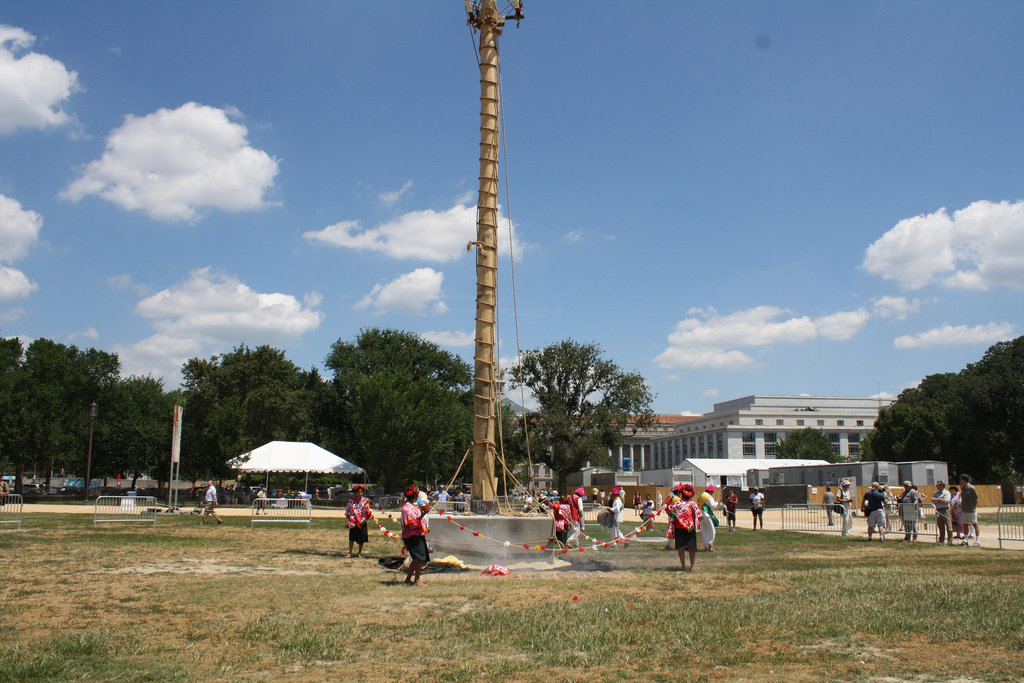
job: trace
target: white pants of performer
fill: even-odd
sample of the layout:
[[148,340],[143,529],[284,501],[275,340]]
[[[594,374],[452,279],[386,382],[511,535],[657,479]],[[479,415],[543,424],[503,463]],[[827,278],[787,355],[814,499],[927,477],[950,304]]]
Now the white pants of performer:
[[710,548],[715,540],[716,533],[716,529],[709,515],[706,514],[702,516],[701,525],[701,531],[702,541],[705,548]]
[[619,527],[619,523],[616,521],[614,521],[614,516],[613,519],[611,529],[611,538],[613,542],[617,539],[624,539],[625,537],[621,531]]
[[568,526],[569,534],[567,541],[567,546],[572,544],[579,545],[580,541],[581,526],[580,522],[570,522]]

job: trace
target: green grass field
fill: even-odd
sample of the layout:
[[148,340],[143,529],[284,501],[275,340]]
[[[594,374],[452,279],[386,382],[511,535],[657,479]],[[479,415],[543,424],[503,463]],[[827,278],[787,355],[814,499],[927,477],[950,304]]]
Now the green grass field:
[[[249,529],[248,518],[227,518],[225,525],[199,526],[196,517],[160,518],[157,528],[111,524],[94,530],[91,515],[25,514],[24,531],[0,533],[0,681],[104,681],[400,680],[605,681],[631,680],[844,681],[1022,680],[1024,668],[1024,552],[940,547],[925,543],[883,543],[772,531],[720,533],[714,553],[698,553],[696,573],[679,573],[677,556],[659,543],[632,543],[631,547],[567,555],[586,565],[556,572],[515,572],[510,577],[483,577],[476,571],[425,575],[423,587],[401,586],[404,574],[386,571],[373,559],[346,559],[347,533],[341,520],[317,520],[311,529],[280,526]],[[398,555],[399,544],[374,531],[366,550],[373,557]]]

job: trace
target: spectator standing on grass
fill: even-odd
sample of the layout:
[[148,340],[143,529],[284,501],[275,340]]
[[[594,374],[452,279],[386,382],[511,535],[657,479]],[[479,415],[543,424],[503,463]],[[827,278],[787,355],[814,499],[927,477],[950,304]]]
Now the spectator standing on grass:
[[920,493],[914,488],[912,482],[908,480],[903,482],[903,486],[904,490],[899,499],[899,509],[904,529],[904,541],[918,539],[918,530],[917,525],[920,512],[922,497]]
[[[669,525],[674,534],[674,544],[679,556],[682,571],[693,571],[695,562],[697,541],[697,529],[701,522],[701,513],[699,508],[692,500],[695,492],[693,486],[689,484],[678,485],[672,491],[678,495],[673,497],[667,508],[669,519]],[[691,566],[687,570],[685,559],[688,554]]]
[[10,492],[9,486],[6,480],[0,479],[0,505],[4,504],[4,500]]
[[823,502],[827,515],[828,522],[826,526],[834,526],[833,520],[833,516],[836,500],[835,494],[832,493],[830,487],[826,485],[823,496]]
[[862,511],[867,518],[867,523],[868,541],[870,541],[872,536],[873,531],[877,529],[879,537],[879,541],[884,541],[886,526],[884,509],[885,503],[885,497],[877,482],[872,482],[870,489],[866,492],[862,500]]
[[945,485],[943,481],[936,482],[937,491],[931,496],[931,501],[935,508],[936,512],[936,522],[938,529],[938,536],[937,541],[939,544],[946,543],[952,546],[952,531],[950,513],[950,505],[951,497],[949,491],[945,490]]
[[218,492],[212,480],[208,482],[203,503],[201,504],[202,514],[200,523],[205,524],[207,515],[211,515],[220,525],[222,521],[214,511],[218,505]]
[[355,484],[352,489],[352,496],[346,507],[346,515],[349,532],[349,547],[347,557],[353,557],[353,547],[358,543],[358,551],[354,557],[362,557],[363,546],[368,540],[368,529],[367,524],[368,520],[373,518],[372,508],[368,499],[364,497],[365,489],[364,484]]
[[259,516],[263,513],[260,512],[264,509],[267,496],[266,495],[266,491],[261,487],[256,494],[256,515]]
[[634,494],[633,499],[633,504],[634,512],[639,515],[642,502],[642,498],[638,489]]
[[657,509],[661,509],[662,506],[664,501],[663,496],[660,490],[660,488],[657,492],[657,496],[656,505]]
[[731,488],[726,488],[724,494],[724,502],[726,510],[727,529],[731,532],[736,528],[736,511],[739,500],[738,495]]
[[849,480],[842,480],[840,486],[838,494],[838,501],[842,509],[842,535],[847,536],[852,534],[853,499],[853,495]]
[[443,487],[438,490],[436,499],[438,512],[444,513],[446,510],[446,504],[450,498],[447,488]]
[[950,495],[950,508],[951,524],[955,534],[954,539],[958,539],[962,538],[964,530],[963,528],[961,510],[961,498],[958,486],[951,484],[948,488]]
[[753,527],[756,531],[760,520],[760,526],[763,531],[763,515],[765,504],[765,497],[762,489],[754,488],[750,497],[751,505],[751,509],[753,517]]
[[643,522],[646,522],[655,516],[655,504],[650,494],[647,494],[644,499],[641,506],[640,517]]
[[410,561],[407,570],[407,576],[404,583],[411,585],[421,585],[420,580],[423,568],[429,561],[429,552],[426,540],[426,534],[430,529],[425,515],[429,510],[429,502],[421,505],[418,500],[420,492],[414,484],[409,486],[405,492],[405,502],[401,509],[402,533],[402,539],[409,556]]
[[967,547],[973,529],[974,535],[974,547],[980,546],[980,529],[977,519],[977,505],[979,496],[975,487],[970,482],[969,474],[960,474],[961,491],[960,496],[961,518],[965,533],[961,545]]

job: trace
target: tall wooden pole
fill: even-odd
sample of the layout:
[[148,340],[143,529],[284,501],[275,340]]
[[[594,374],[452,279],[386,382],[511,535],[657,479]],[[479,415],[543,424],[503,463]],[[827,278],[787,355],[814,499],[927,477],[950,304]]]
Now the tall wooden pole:
[[495,474],[495,362],[497,283],[497,212],[499,125],[498,72],[499,57],[497,43],[504,22],[497,12],[495,0],[484,0],[481,4],[477,26],[479,33],[481,129],[479,185],[477,219],[476,265],[477,287],[475,323],[473,465],[474,475],[472,497],[479,500],[495,501],[497,497],[497,480]]
[[[496,368],[495,356],[497,305],[497,216],[499,134],[498,39],[507,18],[498,14],[495,0],[482,0],[470,12],[470,23],[479,31],[480,87],[481,122],[479,187],[477,217],[476,264],[477,286],[475,322],[473,462],[474,475],[472,497],[479,500],[497,501],[497,479],[495,474]],[[521,18],[520,4],[515,2],[517,9],[516,19]]]

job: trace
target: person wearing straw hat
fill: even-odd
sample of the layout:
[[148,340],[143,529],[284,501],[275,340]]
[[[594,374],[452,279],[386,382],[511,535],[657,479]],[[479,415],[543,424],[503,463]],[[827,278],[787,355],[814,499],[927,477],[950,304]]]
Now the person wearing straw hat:
[[406,501],[401,509],[402,539],[410,559],[406,578],[404,583],[411,585],[420,585],[420,578],[423,568],[429,561],[429,550],[426,540],[426,533],[430,530],[425,517],[429,509],[429,501],[426,505],[418,504],[419,491],[414,484],[409,486],[405,492]]
[[353,546],[358,543],[358,551],[354,557],[362,557],[363,546],[368,540],[367,521],[373,518],[372,510],[368,499],[364,497],[365,486],[361,484],[355,484],[352,489],[353,495],[346,507],[346,515],[349,532],[349,547],[347,557],[353,557]]

